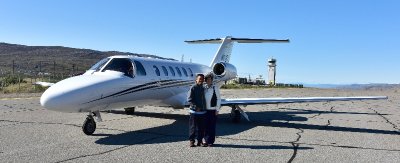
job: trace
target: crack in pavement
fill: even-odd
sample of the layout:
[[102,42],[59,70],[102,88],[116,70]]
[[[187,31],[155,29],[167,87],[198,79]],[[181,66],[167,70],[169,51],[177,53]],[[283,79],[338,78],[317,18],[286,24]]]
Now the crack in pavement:
[[328,121],[326,125],[324,127],[327,129],[331,124],[331,120],[333,119],[328,119]]
[[137,118],[136,116],[130,116],[128,117],[118,118],[106,120],[101,121],[103,122],[108,122],[122,120],[130,119]]
[[376,110],[372,108],[367,108],[370,110],[374,111],[374,112],[385,120],[387,124],[390,124],[393,128],[394,129],[398,131],[396,132],[400,134],[400,130],[398,126],[394,123],[392,122],[386,117],[380,113]]
[[[368,150],[385,151],[393,151],[400,152],[400,149],[389,149],[371,148],[355,146],[336,145],[328,144],[307,143],[296,143],[301,145],[316,146],[329,147],[344,148],[348,148],[363,149]],[[245,141],[254,142],[271,143],[288,144],[288,143],[290,144],[294,141],[289,142],[285,141],[273,141],[253,139],[234,138],[228,137],[223,137],[217,136],[218,139],[232,140],[237,141]]]
[[[327,124],[325,126],[326,130],[331,124],[331,120],[333,119],[328,119]],[[334,107],[333,105],[330,109],[330,112],[333,113],[334,111]]]
[[[11,126],[15,126],[21,124],[41,124],[58,125],[62,125],[78,127],[82,127],[81,125],[73,124],[60,123],[48,122],[38,122],[24,121],[8,120],[4,120],[0,119],[0,122],[9,122],[14,124],[0,125],[0,127]],[[135,117],[125,117],[127,118],[122,118],[106,120],[103,120],[103,122],[108,122],[113,121],[124,120],[133,118]],[[98,129],[115,130],[117,129],[101,128],[96,128]],[[128,131],[121,130],[121,131],[126,132]]]
[[[378,123],[387,122],[383,120],[381,121],[368,120],[368,121],[357,119],[350,119],[352,120],[347,119],[335,118],[336,121],[352,122],[361,122],[363,121],[367,123]],[[324,120],[327,118],[313,118],[315,119],[320,120]],[[331,118],[330,120],[332,120]]]
[[[17,124],[21,124],[18,122],[13,123],[4,125],[0,125],[0,127],[14,126],[19,125]],[[1,121],[1,120],[0,119],[0,121]]]
[[298,136],[296,140],[292,142],[289,143],[291,143],[293,147],[293,151],[294,151],[291,157],[288,162],[289,163],[291,163],[295,158],[297,154],[298,149],[300,144],[298,143],[297,143],[301,138],[301,133],[304,133],[304,130],[300,128],[296,128],[301,131],[299,132],[297,132],[296,135]]
[[[38,124],[55,125],[63,125],[76,127],[80,128],[82,127],[81,125],[73,124],[58,123],[44,122],[29,122],[19,121],[5,120],[1,120],[0,118],[0,122],[9,122],[14,124],[10,124],[1,126],[0,127],[8,126],[11,126],[21,124]],[[143,133],[157,135],[166,136],[183,137],[185,136],[183,135],[175,135],[160,133],[153,132],[137,131],[130,131],[118,129],[106,128],[101,127],[97,127],[97,129],[109,130],[110,131],[128,132],[132,132]]]
[[314,118],[321,115],[321,113],[319,113],[310,117],[308,118]]
[[142,141],[137,142],[136,144],[128,145],[127,145],[120,147],[109,150],[103,152],[91,154],[83,155],[77,157],[71,158],[64,160],[56,162],[56,163],[60,163],[74,160],[87,157],[96,156],[97,156],[109,153],[115,151],[119,150],[135,145],[145,143],[145,142],[154,140],[159,138],[166,137],[164,136],[159,136],[157,137],[146,139]]
[[[300,144],[298,143],[301,138],[301,133],[304,133],[304,130],[300,128],[294,128],[300,131],[296,133],[297,137],[295,141],[287,142],[290,143],[293,147],[293,153],[289,160],[288,159],[288,163],[290,163],[296,158],[298,149],[299,149]],[[290,125],[293,125],[289,123],[293,118],[294,117],[292,117],[290,117],[287,121],[286,123]]]
[[308,118],[314,118],[321,115],[322,114],[321,110],[320,112],[317,112],[319,113]]
[[17,108],[17,109],[5,111],[3,111],[3,114],[14,113],[29,112],[39,111],[46,110],[44,109],[33,109],[21,108]]
[[[299,149],[300,144],[305,144],[303,143],[297,143],[299,142],[301,138],[301,134],[304,133],[304,130],[300,128],[295,128],[300,131],[296,133],[297,137],[297,139],[295,141],[289,142],[293,147],[293,153],[289,160],[288,159],[288,163],[294,162],[292,161],[296,158],[298,149]],[[310,117],[310,118],[314,118],[321,115],[323,113],[321,112],[317,113],[319,114]],[[330,113],[331,112],[335,111],[332,109],[335,107],[331,107],[330,109]],[[328,120],[328,123],[326,127],[330,125],[330,120]],[[292,118],[288,120],[287,123],[289,123],[289,121],[293,118],[291,117]],[[324,105],[328,104],[329,103],[324,103]]]
[[27,122],[21,121],[5,120],[1,120],[0,118],[0,122],[6,122],[15,123],[13,124],[6,125],[0,126],[0,127],[9,126],[21,124],[43,124],[58,125],[64,125],[68,126],[81,127],[81,126],[74,124],[68,124],[60,123],[44,122]]

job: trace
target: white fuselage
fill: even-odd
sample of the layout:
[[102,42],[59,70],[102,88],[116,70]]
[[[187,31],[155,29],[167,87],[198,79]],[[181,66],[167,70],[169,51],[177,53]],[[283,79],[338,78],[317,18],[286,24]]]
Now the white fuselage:
[[[176,108],[182,108],[186,105],[187,93],[191,85],[194,84],[196,74],[200,73],[205,74],[212,71],[210,67],[198,64],[149,58],[143,58],[131,56],[114,56],[108,58],[107,62],[89,70],[82,75],[71,77],[54,84],[45,91],[40,99],[41,105],[50,110],[65,112],[89,112],[101,110],[109,110],[137,106],[151,105],[156,106],[168,106]],[[124,73],[124,70],[118,70],[119,66],[125,68],[128,63],[127,61],[131,62],[133,69],[131,73]],[[144,67],[145,74],[138,71],[143,71]],[[143,66],[142,70],[141,67],[138,62]]]

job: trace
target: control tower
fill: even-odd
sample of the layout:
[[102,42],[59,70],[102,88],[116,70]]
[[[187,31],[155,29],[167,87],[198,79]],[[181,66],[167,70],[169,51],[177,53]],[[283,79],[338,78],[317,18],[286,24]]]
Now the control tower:
[[268,64],[269,68],[268,73],[268,84],[275,86],[276,82],[276,59],[272,58],[270,59],[268,59]]

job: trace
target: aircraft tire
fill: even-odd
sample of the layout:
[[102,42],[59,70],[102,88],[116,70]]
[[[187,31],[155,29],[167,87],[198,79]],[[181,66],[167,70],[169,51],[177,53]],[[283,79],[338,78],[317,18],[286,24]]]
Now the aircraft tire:
[[96,128],[96,124],[92,116],[88,116],[84,122],[84,123],[82,127],[83,132],[87,135],[91,135],[95,132]]
[[239,110],[233,110],[231,113],[231,118],[233,123],[239,123],[241,120],[241,115]]
[[134,115],[135,113],[135,107],[130,107],[128,108],[124,108],[126,114],[129,115]]

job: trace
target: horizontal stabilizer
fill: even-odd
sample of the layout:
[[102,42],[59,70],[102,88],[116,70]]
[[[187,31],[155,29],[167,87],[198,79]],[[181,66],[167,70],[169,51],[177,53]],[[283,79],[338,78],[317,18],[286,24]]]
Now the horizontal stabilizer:
[[210,67],[214,66],[217,63],[224,62],[229,63],[233,45],[235,43],[290,43],[289,39],[282,40],[276,39],[261,39],[241,38],[237,38],[229,36],[224,37],[226,38],[207,39],[203,40],[197,40],[185,41],[186,43],[193,44],[221,44],[210,65]]
[[[288,39],[283,40],[275,39],[259,39],[241,38],[231,38],[229,39],[233,42],[242,43],[288,43],[291,41]],[[193,44],[201,44],[205,43],[218,44],[222,43],[224,39],[218,38],[214,39],[210,39],[200,40],[195,40],[185,41],[186,43]]]

